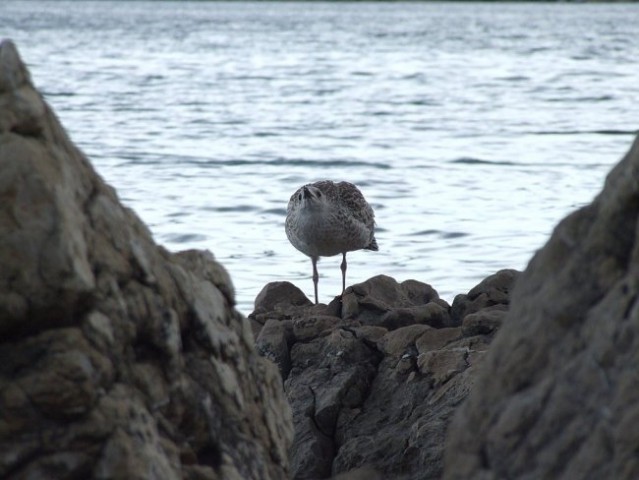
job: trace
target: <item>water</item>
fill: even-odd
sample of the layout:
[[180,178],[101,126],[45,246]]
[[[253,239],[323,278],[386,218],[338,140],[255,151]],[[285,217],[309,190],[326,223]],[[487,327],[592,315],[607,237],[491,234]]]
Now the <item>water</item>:
[[[312,297],[311,262],[288,243],[283,226],[288,198],[300,185],[321,179],[348,180],[359,186],[377,213],[379,251],[349,253],[349,285],[381,273],[403,280],[413,278],[432,284],[448,302],[500,268],[524,269],[533,252],[543,246],[555,224],[569,212],[591,200],[601,188],[606,174],[628,149],[638,127],[639,83],[637,76],[639,4],[627,4],[267,3],[169,2],[29,2],[4,0],[0,8],[0,35],[14,39],[35,81],[73,138],[103,176],[150,227],[157,241],[172,250],[209,248],[232,274],[241,312],[250,313],[255,296],[266,282],[289,279]],[[320,260],[320,301],[327,302],[341,291],[340,256]]]

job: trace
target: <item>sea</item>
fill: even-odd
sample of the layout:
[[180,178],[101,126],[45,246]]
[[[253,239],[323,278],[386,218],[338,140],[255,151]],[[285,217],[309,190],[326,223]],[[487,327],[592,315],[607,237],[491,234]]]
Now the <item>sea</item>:
[[[269,282],[291,281],[312,298],[311,260],[290,246],[283,228],[288,200],[299,186],[322,179],[356,183],[376,213],[378,250],[348,253],[347,286],[380,274],[429,283],[449,302],[501,268],[525,269],[532,255],[544,245],[559,220],[592,200],[601,189],[607,174],[628,150],[639,126],[639,3],[380,2],[36,1],[0,1],[0,36],[14,40],[38,87],[71,136],[104,179],[116,189],[122,202],[135,210],[152,231],[156,241],[170,250],[209,249],[231,274],[240,312],[250,314],[256,294]],[[328,302],[341,292],[340,256],[320,260],[320,302]]]

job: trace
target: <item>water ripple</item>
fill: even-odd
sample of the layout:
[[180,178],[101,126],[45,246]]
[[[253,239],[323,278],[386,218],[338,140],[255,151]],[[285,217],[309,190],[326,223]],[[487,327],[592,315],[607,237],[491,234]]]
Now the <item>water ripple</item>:
[[552,130],[529,132],[536,135],[621,135],[626,136],[633,137],[639,134],[639,130],[628,130],[606,129],[601,129],[597,130]]
[[[258,291],[270,280],[291,280],[311,296],[310,261],[288,243],[282,226],[289,197],[300,185],[321,179],[347,180],[359,185],[376,213],[379,252],[349,252],[349,285],[383,272],[400,280],[415,278],[432,284],[448,301],[499,268],[524,268],[532,253],[546,241],[554,225],[568,212],[589,202],[598,192],[610,167],[625,153],[638,127],[636,107],[639,96],[635,59],[639,57],[635,18],[639,17],[639,5],[631,3],[475,2],[179,2],[151,2],[84,1],[2,0],[3,35],[14,39],[31,69],[32,77],[80,148],[92,159],[98,171],[151,228],[155,237],[170,249],[203,248],[211,250],[232,274],[240,309],[247,314]],[[321,259],[320,300],[329,301],[341,290],[340,256]]]
[[486,160],[475,158],[465,157],[448,161],[452,164],[473,165],[490,165],[509,166],[520,165],[519,163],[508,161]]

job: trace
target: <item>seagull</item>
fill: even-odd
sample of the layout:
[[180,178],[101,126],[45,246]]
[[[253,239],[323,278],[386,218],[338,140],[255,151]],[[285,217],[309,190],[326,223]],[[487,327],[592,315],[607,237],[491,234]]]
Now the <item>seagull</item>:
[[347,252],[363,249],[367,250],[378,251],[378,246],[374,234],[374,212],[358,188],[354,185],[344,181],[337,183],[326,180],[301,186],[291,197],[288,204],[285,230],[290,243],[298,250],[312,259],[315,304],[318,304],[318,279],[317,263],[320,256],[328,257],[342,254],[343,258],[340,268],[342,272],[342,296],[345,289],[347,264],[346,259]]

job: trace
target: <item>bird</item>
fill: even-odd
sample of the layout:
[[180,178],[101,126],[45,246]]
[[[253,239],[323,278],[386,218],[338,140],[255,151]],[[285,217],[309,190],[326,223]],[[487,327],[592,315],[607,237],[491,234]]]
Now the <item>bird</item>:
[[296,190],[289,200],[285,225],[286,234],[293,247],[311,258],[313,271],[312,276],[314,286],[315,304],[318,304],[318,279],[317,263],[320,257],[328,257],[342,254],[341,270],[342,274],[342,296],[345,290],[347,263],[345,253],[362,249],[374,251],[378,251],[378,245],[374,234],[375,224],[374,212],[359,189],[351,183],[344,181],[338,183],[328,180],[324,180],[304,185]]

